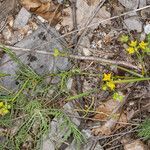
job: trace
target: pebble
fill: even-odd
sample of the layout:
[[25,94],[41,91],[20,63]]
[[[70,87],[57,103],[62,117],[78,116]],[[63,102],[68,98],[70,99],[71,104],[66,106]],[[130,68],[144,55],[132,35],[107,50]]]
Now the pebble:
[[23,7],[22,7],[15,20],[13,28],[14,26],[15,29],[19,29],[23,27],[28,23],[29,19],[31,16],[31,14]]
[[55,146],[53,142],[51,142],[51,141],[48,137],[47,139],[45,138],[41,148],[43,149],[41,150],[55,150]]
[[10,31],[9,27],[7,27],[3,30],[2,34],[5,40],[9,40],[11,38],[12,34],[11,29]]
[[148,24],[144,27],[144,31],[147,35],[148,34],[150,33],[150,24]]
[[[43,142],[42,145],[41,150],[53,150],[59,148],[62,144],[62,140],[64,139],[62,139],[64,135],[67,131],[68,130],[67,127],[65,129],[67,130],[61,130],[60,126],[63,122],[63,118],[55,118],[51,121],[50,126],[50,132],[49,130],[48,136],[43,138]],[[80,125],[80,120],[78,119],[79,115],[77,112],[72,111],[74,108],[74,104],[73,102],[70,102],[66,103],[63,107],[63,111],[64,109],[65,113],[73,116],[77,116],[75,117],[70,117],[71,121],[78,126]],[[48,148],[51,147],[52,147],[52,149]]]
[[146,34],[143,32],[142,32],[140,37],[140,41],[144,41],[146,37]]
[[124,150],[148,150],[147,146],[146,145],[145,146],[143,142],[138,139],[138,140],[133,141],[129,142],[128,143],[124,145]]
[[132,30],[136,30],[138,32],[142,32],[142,23],[138,18],[134,17],[131,17],[126,19],[125,18],[124,23],[125,23],[124,28],[126,28],[130,30],[131,31]]
[[[40,75],[42,75],[56,71],[60,70],[64,70],[68,68],[69,65],[68,58],[62,58],[64,57],[58,58],[53,58],[52,56],[48,55],[44,55],[36,53],[31,54],[26,52],[26,53],[20,51],[16,51],[16,55],[21,55],[20,57],[21,61],[25,64],[30,64],[30,66],[34,71]],[[15,45],[17,47],[32,49],[36,47],[38,47],[38,50],[47,51],[52,51],[54,48],[58,48],[61,52],[63,49],[63,48],[61,44],[57,41],[56,40],[53,44],[51,43],[47,43],[48,40],[49,42],[52,36],[46,32],[44,28],[40,27],[30,35],[26,37]],[[8,55],[4,54],[6,55],[1,59],[0,63],[4,63],[5,64],[2,66],[0,66],[0,70],[5,73],[9,73],[13,75],[15,75],[15,74],[18,69],[18,68],[15,62],[11,61],[7,63],[4,62],[8,61],[10,59]],[[4,77],[0,82],[2,85],[11,90],[12,89],[13,89],[17,86],[15,83],[15,76],[11,76],[13,77]],[[10,42],[16,43],[19,37],[19,41],[22,37],[17,33],[19,32],[15,31],[16,34],[13,35],[15,35],[13,41]],[[28,58],[30,56],[34,58],[36,58],[32,60]],[[56,32],[57,34],[56,30],[54,33]]]
[[[82,132],[86,138],[87,139],[86,143],[83,144],[81,148],[83,150],[90,150],[93,144],[93,139],[92,141],[93,137],[93,134],[92,136],[91,130],[87,129],[83,129]],[[74,139],[72,142],[65,150],[77,150],[77,145]],[[97,143],[93,149],[94,150],[103,150],[102,146],[98,143],[100,142],[97,142]]]
[[139,0],[118,0],[125,8],[130,9],[136,9],[137,8],[139,4]]
[[145,4],[147,3],[146,0],[139,0],[139,8],[141,8],[147,5]]
[[87,48],[83,48],[82,51],[83,49],[83,54],[86,56],[90,56],[91,54],[90,50]]
[[69,78],[67,82],[67,89],[70,90],[71,90],[73,83],[73,78]]

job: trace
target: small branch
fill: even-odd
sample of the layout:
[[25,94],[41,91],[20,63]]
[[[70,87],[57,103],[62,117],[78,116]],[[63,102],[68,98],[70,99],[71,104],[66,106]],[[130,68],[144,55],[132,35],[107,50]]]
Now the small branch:
[[[77,0],[71,0],[72,16],[73,26],[74,30],[77,30],[78,29],[77,22],[77,13],[76,9],[77,10],[76,6],[77,2]],[[73,47],[73,51],[72,53],[76,55],[78,55],[78,50],[76,49],[75,48],[77,44],[78,40],[77,37],[78,39],[78,34],[77,36],[78,31],[74,32],[74,33],[72,37],[72,45],[74,45]],[[81,77],[78,75],[75,76],[76,85],[77,89],[75,90],[77,90],[77,94],[82,93],[82,86]],[[81,107],[84,107],[84,102],[83,98],[79,98],[78,101],[80,103]],[[80,67],[80,61],[78,60],[76,60],[74,64],[78,67]]]
[[[73,26],[74,31],[75,30],[77,30],[78,29],[77,24],[77,15],[76,8],[77,10],[76,6],[77,0],[71,0],[72,16]],[[73,35],[72,42],[73,40],[73,45],[76,45],[77,43],[77,35],[78,31],[76,31]]]
[[[91,57],[87,56],[82,56],[69,54],[65,54],[65,55],[60,56],[62,57],[66,57],[78,60],[92,61],[97,62],[104,64],[108,64],[117,65],[123,66],[128,68],[137,69],[135,70],[140,70],[140,68],[136,66],[124,61],[120,61],[108,59],[106,59],[98,57],[90,56]],[[3,48],[8,48],[16,51],[29,52],[33,51],[30,49],[22,48],[11,46],[4,46],[0,45],[0,48],[5,49]],[[36,50],[34,52],[39,54],[48,55],[52,55],[53,57],[54,53],[53,52],[49,52],[37,50]]]

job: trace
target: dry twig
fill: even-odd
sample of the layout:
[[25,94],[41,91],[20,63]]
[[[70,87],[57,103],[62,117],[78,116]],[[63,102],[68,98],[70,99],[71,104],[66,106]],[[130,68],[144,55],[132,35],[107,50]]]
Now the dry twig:
[[[83,60],[92,61],[99,62],[103,64],[107,64],[118,65],[123,66],[128,68],[137,69],[135,70],[140,70],[140,68],[136,66],[124,61],[121,61],[106,59],[98,57],[94,57],[90,56],[92,57],[87,56],[83,56],[68,54],[64,54],[66,55],[62,55],[62,57],[66,57],[78,60]],[[4,46],[0,45],[0,48],[7,48],[17,51],[27,52],[31,52],[32,50],[30,49],[22,48],[11,46],[6,46],[6,45]],[[49,52],[37,50],[36,50],[33,52],[45,55],[52,55],[53,57],[54,53],[53,52]]]

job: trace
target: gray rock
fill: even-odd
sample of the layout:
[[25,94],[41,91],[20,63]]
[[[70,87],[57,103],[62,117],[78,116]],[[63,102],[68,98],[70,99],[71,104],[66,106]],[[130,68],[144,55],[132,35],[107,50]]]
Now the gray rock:
[[44,141],[42,144],[42,150],[55,150],[55,145],[54,144],[49,138],[45,137],[43,141]]
[[[47,143],[48,140],[52,142],[49,142],[50,146],[51,146],[53,142],[54,144],[55,149],[57,149],[61,146],[63,141],[63,137],[67,131],[68,130],[67,126],[66,129],[62,131],[60,128],[60,126],[63,122],[63,118],[60,118],[59,120],[56,118],[55,118],[51,121],[50,128],[50,132],[49,132],[47,137],[46,140],[43,140],[42,149],[43,150],[44,150],[43,147],[44,149],[44,145],[45,145],[49,146],[47,145],[48,141]],[[68,114],[74,116],[78,116],[80,115],[76,112],[71,111],[74,109],[74,106],[72,102],[69,102],[65,104],[63,108],[67,115]],[[76,124],[78,127],[80,124],[80,120],[75,117],[71,117],[72,122]]]
[[149,8],[141,10],[141,15],[142,19],[150,19],[150,6]]
[[[93,140],[94,138],[92,134],[91,130],[87,129],[86,130],[82,130],[82,131],[86,137],[87,139],[87,143],[83,146],[83,150],[90,150],[92,146],[94,141]],[[103,150],[102,146],[99,144],[99,142],[97,142],[97,144],[95,146],[94,150]]]
[[[83,133],[87,139],[87,142],[83,145],[81,147],[82,150],[90,150],[93,145],[94,141],[93,140],[94,137],[92,135],[91,130],[87,130],[89,129],[85,130],[82,130]],[[72,143],[64,150],[77,150],[78,149],[75,141],[73,139]],[[102,146],[97,142],[97,144],[96,144],[94,149],[92,150],[103,150]]]
[[15,30],[16,28],[19,29],[23,27],[27,24],[29,19],[31,16],[31,14],[23,7],[22,7],[15,20],[13,28],[14,26]]
[[[83,150],[90,150],[93,144],[92,138],[91,140],[90,138],[84,147]],[[103,150],[102,146],[97,142],[97,143],[94,148],[93,150]]]
[[137,30],[137,32],[142,32],[142,22],[136,17],[132,17],[125,19],[124,22],[125,23],[124,28],[126,28],[130,30],[130,31],[133,30]]
[[141,8],[147,5],[145,4],[147,3],[146,0],[139,0],[139,8]]
[[66,85],[68,90],[71,90],[73,83],[73,78],[69,78]]
[[146,37],[146,36],[145,32],[142,32],[140,37],[140,41],[144,41]]
[[5,40],[9,40],[11,38],[12,34],[11,30],[6,26],[6,28],[4,28],[3,32],[2,30],[2,34]]
[[134,9],[138,8],[139,4],[139,0],[118,0],[125,8],[130,9]]
[[[47,74],[48,73],[55,72],[58,70],[63,70],[68,69],[68,59],[66,58],[55,58],[49,55],[45,55],[36,53],[36,50],[49,51],[53,51],[54,48],[56,48],[60,50],[61,52],[63,49],[63,48],[62,44],[58,41],[54,40],[53,43],[47,42],[50,41],[53,36],[47,33],[47,32],[43,27],[39,27],[35,32],[22,40],[15,45],[17,47],[33,49],[36,49],[32,52],[28,52],[16,51],[16,55],[19,56],[20,60],[25,64],[30,66],[34,71],[41,75]],[[5,63],[4,65],[0,66],[0,68],[1,72],[10,74],[15,75],[15,74],[18,69],[18,67],[16,63],[12,61],[6,62],[10,59],[8,55],[4,55],[0,62],[1,64]],[[4,77],[1,82],[1,83],[9,89],[14,89],[15,87],[15,77]],[[53,35],[56,31],[53,30]]]
[[150,24],[147,24],[144,28],[144,32],[147,34],[150,34]]

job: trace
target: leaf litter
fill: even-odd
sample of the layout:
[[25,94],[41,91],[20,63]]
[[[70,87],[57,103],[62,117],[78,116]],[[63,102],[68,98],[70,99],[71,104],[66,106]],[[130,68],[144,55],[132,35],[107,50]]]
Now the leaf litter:
[[[143,85],[137,84],[134,88],[133,92],[129,98],[129,102],[125,103],[124,107],[122,107],[122,102],[110,98],[110,95],[112,95],[111,91],[103,91],[100,89],[102,85],[101,78],[103,72],[107,72],[111,71],[120,76],[128,76],[130,75],[126,72],[113,66],[106,66],[92,62],[80,62],[80,68],[77,73],[81,75],[81,79],[83,82],[83,91],[86,92],[98,87],[100,92],[84,96],[85,108],[79,108],[84,112],[87,108],[86,114],[81,114],[81,116],[75,116],[79,118],[83,116],[84,123],[86,127],[92,124],[92,136],[97,137],[99,136],[104,137],[103,141],[99,140],[99,144],[104,145],[104,148],[111,148],[111,146],[106,143],[112,141],[112,146],[120,145],[119,149],[132,150],[136,149],[136,145],[142,149],[146,149],[147,141],[144,144],[142,140],[137,140],[137,134],[130,134],[130,129],[132,129],[132,126],[136,126],[142,122],[149,115],[146,108],[144,112],[142,109],[145,103],[149,103],[147,95],[149,91],[148,85],[150,84],[145,81],[141,83]],[[102,24],[93,26],[86,34],[86,40],[83,39],[82,46],[78,48],[82,54],[88,56],[95,56],[115,59],[116,58],[121,59],[137,64],[137,60],[133,56],[129,57],[123,49],[127,46],[119,43],[120,34],[130,35],[132,38],[139,37],[142,31],[132,31],[130,24],[127,29],[125,25],[121,23],[117,19],[111,21],[109,20]],[[72,15],[72,11],[69,3],[62,3],[50,0],[21,0],[20,4],[30,12],[43,18],[44,18],[44,23],[48,22],[51,26],[56,27],[61,34],[61,30],[66,31],[62,33],[66,33],[73,30]],[[26,25],[20,29],[14,29],[13,25],[16,18],[10,17],[9,22],[1,35],[2,39],[6,42],[3,43],[13,45],[18,42],[19,36],[21,40],[30,35],[38,28],[39,24],[35,20],[35,18],[30,17]],[[77,3],[77,15],[78,29],[84,27],[100,1],[96,0],[78,0]],[[112,16],[113,12],[114,5],[122,12],[128,8],[130,3],[137,8],[138,6],[133,3],[134,1],[124,4],[124,1],[118,1],[120,2],[115,1],[111,3],[107,2],[104,4],[100,10],[93,19],[91,23],[96,23],[102,20],[108,19]],[[124,131],[129,133],[129,137],[134,141],[130,142],[126,140],[122,140],[122,141],[111,138],[111,136],[119,133],[124,135]],[[28,137],[22,146],[22,148],[31,148],[33,142],[34,144],[33,137],[28,136]],[[124,95],[127,95],[131,89],[130,84],[122,84],[120,87],[118,84],[117,88],[123,89]],[[73,77],[73,86],[71,85],[70,93],[78,96],[74,96],[73,100],[82,95],[76,93],[75,82]],[[61,107],[67,102],[63,101],[63,100],[70,96],[66,91],[66,97],[62,95],[58,98],[62,100],[58,104],[51,102],[54,105],[59,105],[61,102]],[[142,21],[142,29],[144,24],[146,28],[145,30],[148,34],[149,20],[144,16],[143,18],[145,22]],[[97,120],[102,125],[93,127]],[[39,127],[35,127],[34,133],[36,133]],[[51,90],[50,92],[53,96],[55,90]],[[79,110],[78,102],[74,104]],[[106,136],[110,136],[109,140],[105,139],[105,135]],[[147,69],[147,77],[149,74],[149,69]],[[120,29],[120,27],[124,27],[125,29]],[[59,82],[60,78],[59,80],[54,82],[56,83]],[[118,24],[118,28],[116,28],[116,24]],[[145,58],[149,61],[149,58],[147,57]],[[122,109],[118,109],[120,105]],[[70,40],[70,37],[65,39]],[[0,57],[3,57],[3,51],[1,56]],[[63,78],[68,77],[64,75]],[[68,80],[67,78],[62,81]],[[44,36],[40,37],[44,39]],[[63,84],[61,87],[65,87]],[[135,114],[139,112],[137,116]],[[12,42],[11,39],[15,41]],[[64,28],[67,27],[67,30]],[[112,3],[114,4],[112,7]],[[14,40],[15,38],[18,40]],[[45,101],[47,101],[45,97]],[[129,29],[130,27],[131,31]]]

